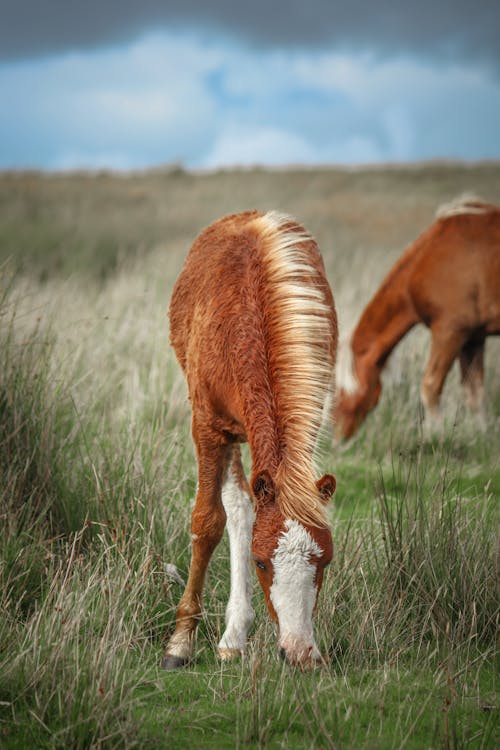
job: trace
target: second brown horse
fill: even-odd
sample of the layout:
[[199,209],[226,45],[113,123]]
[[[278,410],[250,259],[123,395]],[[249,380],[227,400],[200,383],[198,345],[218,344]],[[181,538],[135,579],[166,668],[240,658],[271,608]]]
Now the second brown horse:
[[461,198],[439,209],[436,220],[406,251],[391,269],[377,292],[364,311],[350,338],[340,347],[337,376],[338,400],[334,415],[339,437],[350,438],[368,413],[378,402],[381,391],[381,373],[393,348],[412,327],[421,322],[431,329],[432,340],[430,353],[421,387],[421,397],[429,422],[435,422],[439,414],[439,401],[446,377],[454,360],[458,358],[467,406],[481,412],[483,396],[485,337],[500,334],[500,208],[474,199]]

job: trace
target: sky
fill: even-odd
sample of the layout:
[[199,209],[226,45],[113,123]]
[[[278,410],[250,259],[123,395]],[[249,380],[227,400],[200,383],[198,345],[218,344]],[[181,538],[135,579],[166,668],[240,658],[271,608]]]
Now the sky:
[[86,0],[0,0],[0,169],[108,169],[127,170],[174,164],[193,169],[262,165],[271,166],[333,164],[348,165],[407,162],[437,159],[500,160],[500,2],[455,0],[352,0],[343,3],[336,0],[254,0],[250,3],[201,0]]

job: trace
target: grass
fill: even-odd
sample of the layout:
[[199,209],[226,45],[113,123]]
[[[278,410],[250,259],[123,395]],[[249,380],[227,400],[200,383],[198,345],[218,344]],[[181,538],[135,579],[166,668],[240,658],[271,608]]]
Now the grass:
[[335,555],[323,588],[314,628],[327,664],[313,673],[296,673],[277,659],[275,635],[256,583],[253,601],[257,615],[247,654],[240,662],[218,663],[214,650],[223,630],[228,590],[228,544],[224,538],[211,563],[195,663],[181,673],[164,673],[158,661],[173,624],[182,587],[168,576],[165,565],[173,562],[185,579],[189,563],[189,512],[197,481],[185,386],[167,343],[167,298],[189,243],[201,226],[228,210],[263,204],[295,212],[320,238],[343,325],[353,322],[392,258],[430,219],[436,203],[468,188],[499,202],[500,170],[496,167],[429,167],[423,169],[230,173],[196,176],[173,170],[131,177],[7,175],[0,179],[3,209],[0,254],[13,256],[2,268],[0,310],[0,747],[10,748],[286,748],[494,748],[498,741],[498,498],[500,493],[498,349],[492,341],[487,350],[488,429],[482,433],[461,413],[457,373],[451,375],[445,391],[446,428],[429,440],[423,432],[417,393],[428,341],[425,332],[415,333],[395,352],[380,404],[351,443],[339,450],[324,440],[321,467],[335,472],[339,485],[331,508]]

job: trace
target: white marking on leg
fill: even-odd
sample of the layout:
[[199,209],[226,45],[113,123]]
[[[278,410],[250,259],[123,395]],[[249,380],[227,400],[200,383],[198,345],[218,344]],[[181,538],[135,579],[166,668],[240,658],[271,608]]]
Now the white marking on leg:
[[166,651],[166,655],[178,657],[186,660],[190,660],[193,654],[194,648],[194,631],[181,631],[179,632],[174,632],[169,641]]
[[273,559],[274,577],[270,592],[270,597],[278,617],[280,633],[280,645],[292,659],[297,658],[299,661],[307,657],[315,659],[321,658],[313,636],[312,616],[317,596],[315,581],[316,567],[311,561],[312,556],[322,557],[322,550],[302,524],[295,520],[287,519],[285,525],[287,530],[281,535]]
[[222,491],[222,502],[226,512],[227,520],[226,527],[228,531],[230,547],[231,584],[229,600],[226,611],[226,629],[219,644],[219,653],[222,658],[229,658],[245,650],[248,631],[254,619],[254,612],[251,605],[251,584],[250,551],[252,527],[254,519],[253,507],[249,496],[240,486],[233,472],[230,467]]

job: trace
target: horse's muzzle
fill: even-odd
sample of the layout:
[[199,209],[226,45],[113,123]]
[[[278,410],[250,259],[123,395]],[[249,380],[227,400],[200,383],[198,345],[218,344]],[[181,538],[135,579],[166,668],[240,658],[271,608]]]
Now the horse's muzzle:
[[283,639],[280,643],[279,650],[280,657],[292,666],[298,667],[301,669],[307,669],[312,668],[320,664],[323,660],[319,651],[315,644],[308,644],[295,640],[287,640]]

